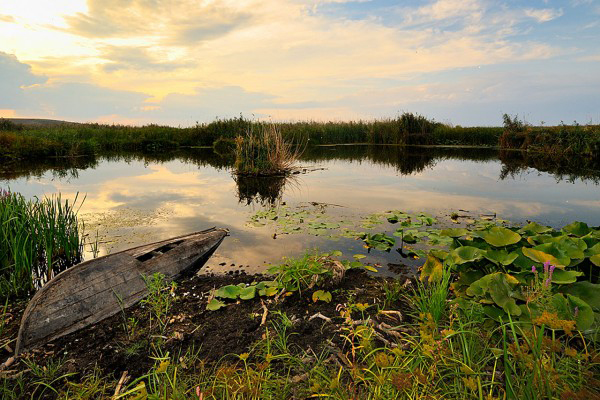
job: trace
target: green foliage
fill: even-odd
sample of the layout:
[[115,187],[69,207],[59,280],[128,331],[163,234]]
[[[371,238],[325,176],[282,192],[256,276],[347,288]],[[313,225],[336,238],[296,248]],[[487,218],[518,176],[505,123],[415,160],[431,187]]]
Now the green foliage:
[[155,273],[150,276],[142,276],[146,285],[149,294],[141,302],[148,307],[149,313],[150,330],[153,330],[153,322],[154,320],[161,333],[165,331],[169,321],[169,311],[171,307],[176,286],[175,282],[168,283],[165,279],[165,275],[160,273]]
[[61,271],[81,261],[83,244],[76,212],[77,197],[72,204],[68,201],[63,202],[60,196],[28,201],[21,195],[0,190],[0,296],[2,300],[13,297],[26,297],[35,289]]

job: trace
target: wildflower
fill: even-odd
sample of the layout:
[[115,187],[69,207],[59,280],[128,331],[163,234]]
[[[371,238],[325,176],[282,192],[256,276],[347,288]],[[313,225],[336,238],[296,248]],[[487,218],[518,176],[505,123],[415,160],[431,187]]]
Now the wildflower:
[[549,270],[550,264],[550,263],[551,262],[547,261],[543,263],[544,269],[544,274],[547,275]]
[[532,265],[531,269],[533,274],[537,273],[535,265]]

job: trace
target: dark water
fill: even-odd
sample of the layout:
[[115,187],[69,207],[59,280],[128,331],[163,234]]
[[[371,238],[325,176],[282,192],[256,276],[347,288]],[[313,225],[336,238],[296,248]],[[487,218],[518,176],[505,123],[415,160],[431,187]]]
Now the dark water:
[[[91,159],[57,160],[39,163],[31,162],[1,167],[0,184],[31,198],[61,193],[63,198],[73,199],[77,193],[87,196],[79,212],[89,235],[98,238],[100,255],[137,245],[214,226],[228,228],[232,232],[209,263],[209,270],[238,269],[241,264],[246,271],[255,271],[286,256],[296,256],[315,246],[325,250],[340,250],[349,255],[366,252],[361,241],[300,234],[272,236],[278,229],[273,225],[258,227],[248,225],[249,218],[258,211],[281,204],[295,210],[300,208],[346,220],[356,220],[368,214],[394,209],[410,212],[424,212],[445,218],[454,211],[467,215],[493,214],[517,223],[532,220],[558,227],[577,219],[592,225],[600,225],[600,167],[589,160],[558,160],[518,153],[502,153],[488,149],[422,148],[404,148],[392,146],[334,146],[307,149],[300,163],[308,171],[291,179],[274,178],[234,179],[230,171],[230,162],[207,149],[160,155],[117,155]],[[404,262],[399,253],[373,251],[366,260],[384,265]],[[373,230],[380,231],[390,227],[381,225]]]

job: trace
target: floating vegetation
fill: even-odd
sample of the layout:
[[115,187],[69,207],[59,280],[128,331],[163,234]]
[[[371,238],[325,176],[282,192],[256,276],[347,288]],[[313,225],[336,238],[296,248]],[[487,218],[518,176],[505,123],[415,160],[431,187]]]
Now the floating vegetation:
[[421,280],[438,281],[447,268],[459,277],[452,285],[455,294],[461,300],[483,304],[483,311],[490,317],[500,321],[517,320],[523,323],[533,323],[546,314],[553,315],[555,320],[576,320],[577,329],[585,332],[595,325],[593,307],[599,312],[600,296],[600,228],[592,228],[581,222],[574,222],[558,230],[532,222],[522,227],[491,226],[481,229],[445,229],[440,234],[453,239],[448,251],[430,251],[426,262],[422,269]]
[[12,297],[24,297],[63,270],[81,261],[83,244],[76,212],[77,196],[71,204],[68,200],[63,202],[60,196],[28,201],[21,194],[0,190],[0,298],[5,299]]
[[286,258],[282,264],[271,266],[267,272],[273,276],[273,280],[265,280],[248,284],[228,285],[215,290],[208,301],[207,310],[215,311],[227,305],[226,300],[251,300],[258,296],[271,297],[284,295],[288,296],[296,292],[300,293],[312,290],[312,300],[330,302],[332,298],[331,292],[321,289],[339,284],[348,269],[361,268],[376,272],[378,271],[372,266],[364,264],[357,260],[364,257],[356,254],[353,261],[335,259],[343,254],[340,250],[329,253],[320,253],[315,251],[298,258]]

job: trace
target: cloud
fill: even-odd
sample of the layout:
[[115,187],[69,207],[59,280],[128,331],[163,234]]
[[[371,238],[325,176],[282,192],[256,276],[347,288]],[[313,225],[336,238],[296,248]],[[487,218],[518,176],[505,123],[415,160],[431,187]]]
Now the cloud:
[[179,62],[157,61],[161,59],[150,54],[149,47],[119,46],[105,46],[102,50],[100,58],[110,61],[102,67],[105,72],[110,72],[127,69],[157,71],[170,71],[176,69],[190,66],[190,63]]
[[219,4],[215,2],[200,3],[192,0],[88,0],[88,12],[65,16],[64,19],[68,26],[65,30],[73,34],[91,38],[116,38],[139,37],[154,38],[159,42],[177,45],[189,45],[197,43],[224,35],[249,20],[251,15],[238,11],[236,5]]
[[525,16],[532,18],[538,22],[538,23],[542,23],[547,22],[560,17],[564,14],[562,9],[536,9],[530,8],[524,10]]
[[22,63],[14,56],[6,53],[0,52],[0,94],[0,109],[16,109],[25,106],[28,102],[22,87],[43,83],[47,81],[46,77],[36,75],[32,73],[29,65]]
[[0,15],[0,22],[13,23],[17,22],[16,21],[13,16],[7,15]]

